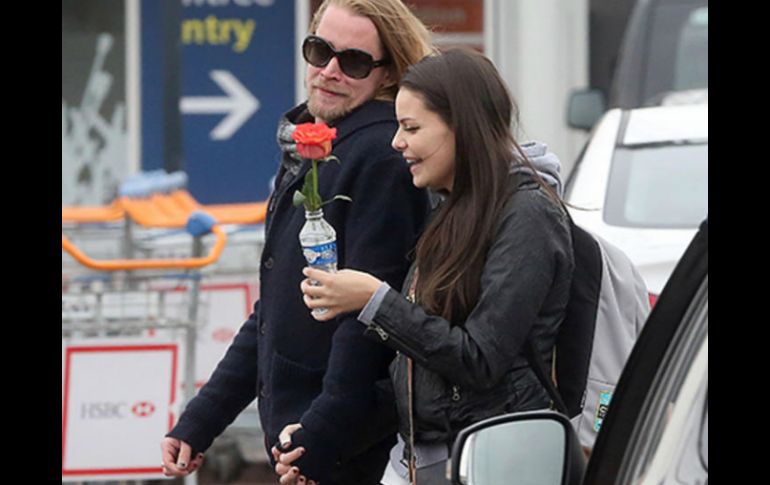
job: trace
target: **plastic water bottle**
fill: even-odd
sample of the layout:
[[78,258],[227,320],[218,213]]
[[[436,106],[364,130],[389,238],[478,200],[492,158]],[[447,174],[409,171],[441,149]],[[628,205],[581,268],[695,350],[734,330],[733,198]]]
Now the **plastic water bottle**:
[[[316,211],[306,211],[306,221],[300,232],[299,237],[304,256],[310,267],[329,272],[337,272],[337,257],[336,232],[332,226],[323,218],[323,210],[320,209]],[[313,309],[314,315],[321,315],[329,311],[324,308]],[[320,285],[317,281],[310,280],[312,285]]]

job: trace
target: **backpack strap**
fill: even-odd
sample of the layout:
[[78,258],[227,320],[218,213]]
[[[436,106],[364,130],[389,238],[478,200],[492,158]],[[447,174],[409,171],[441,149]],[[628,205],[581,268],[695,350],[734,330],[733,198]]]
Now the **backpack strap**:
[[[546,390],[553,404],[559,412],[569,417],[567,407],[560,394],[555,386],[552,378],[550,377],[552,373],[547,371],[546,365],[542,358],[542,356],[535,343],[533,334],[531,333],[528,338],[525,345],[525,355],[530,365],[540,382]],[[569,222],[570,228],[574,227],[574,223],[568,210],[565,204],[560,199],[560,204]]]
[[559,391],[554,383],[553,372],[548,371],[540,351],[535,344],[534,335],[530,334],[525,345],[525,355],[529,364],[548,393],[556,409],[570,419],[579,414],[583,405],[582,400],[585,393],[593,340],[601,276],[601,254],[598,244],[592,236],[575,224],[566,205],[562,202],[561,207],[567,219],[572,239],[575,267],[565,317],[556,339],[555,345],[561,358],[557,360],[555,368],[556,381],[559,385]]
[[531,334],[525,345],[525,355],[531,367],[541,383],[548,393],[557,410],[563,414],[570,417],[565,404],[548,373],[541,354],[534,343],[534,339]]

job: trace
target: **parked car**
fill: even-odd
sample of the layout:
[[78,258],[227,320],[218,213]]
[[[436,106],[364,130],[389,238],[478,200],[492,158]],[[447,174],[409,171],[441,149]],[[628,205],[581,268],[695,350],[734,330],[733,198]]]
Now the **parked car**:
[[570,211],[577,224],[622,249],[641,272],[650,293],[651,303],[655,301],[674,267],[708,211],[708,104],[643,108],[631,110],[614,109],[607,112],[599,122],[566,183],[565,198],[570,206]]
[[[627,109],[677,103],[702,102],[708,98],[708,0],[639,0],[635,5],[618,54],[617,66],[613,75],[608,102],[605,93],[598,89],[579,90],[571,94],[567,115],[569,127],[589,131],[606,109],[620,108]],[[670,96],[684,91],[687,96]]]
[[451,475],[453,484],[484,485],[511,483],[519,485],[604,485],[627,484],[653,485],[666,484],[708,484],[708,221],[705,220],[680,261],[650,315],[625,366],[589,460],[585,457],[569,420],[558,412],[544,411],[508,414],[477,423],[460,432],[452,450]]

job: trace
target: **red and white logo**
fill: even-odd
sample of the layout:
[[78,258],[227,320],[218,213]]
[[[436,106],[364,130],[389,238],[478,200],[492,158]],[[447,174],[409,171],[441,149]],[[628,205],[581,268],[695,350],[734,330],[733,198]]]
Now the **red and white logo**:
[[139,402],[135,404],[131,409],[134,415],[138,417],[148,417],[152,415],[155,411],[155,405],[149,402],[143,401],[144,402]]

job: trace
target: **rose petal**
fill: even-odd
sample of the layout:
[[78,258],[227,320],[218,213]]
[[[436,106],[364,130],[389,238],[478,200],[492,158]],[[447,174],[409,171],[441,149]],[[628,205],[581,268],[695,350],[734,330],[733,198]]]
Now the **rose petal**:
[[[310,159],[318,159],[325,158],[329,154],[330,150],[328,152],[325,146],[303,144],[297,143],[297,151],[303,158]],[[327,142],[330,149],[331,142]]]
[[330,128],[323,123],[305,123],[297,125],[292,135],[292,137],[296,142],[306,144],[321,144],[336,138],[336,128]]

